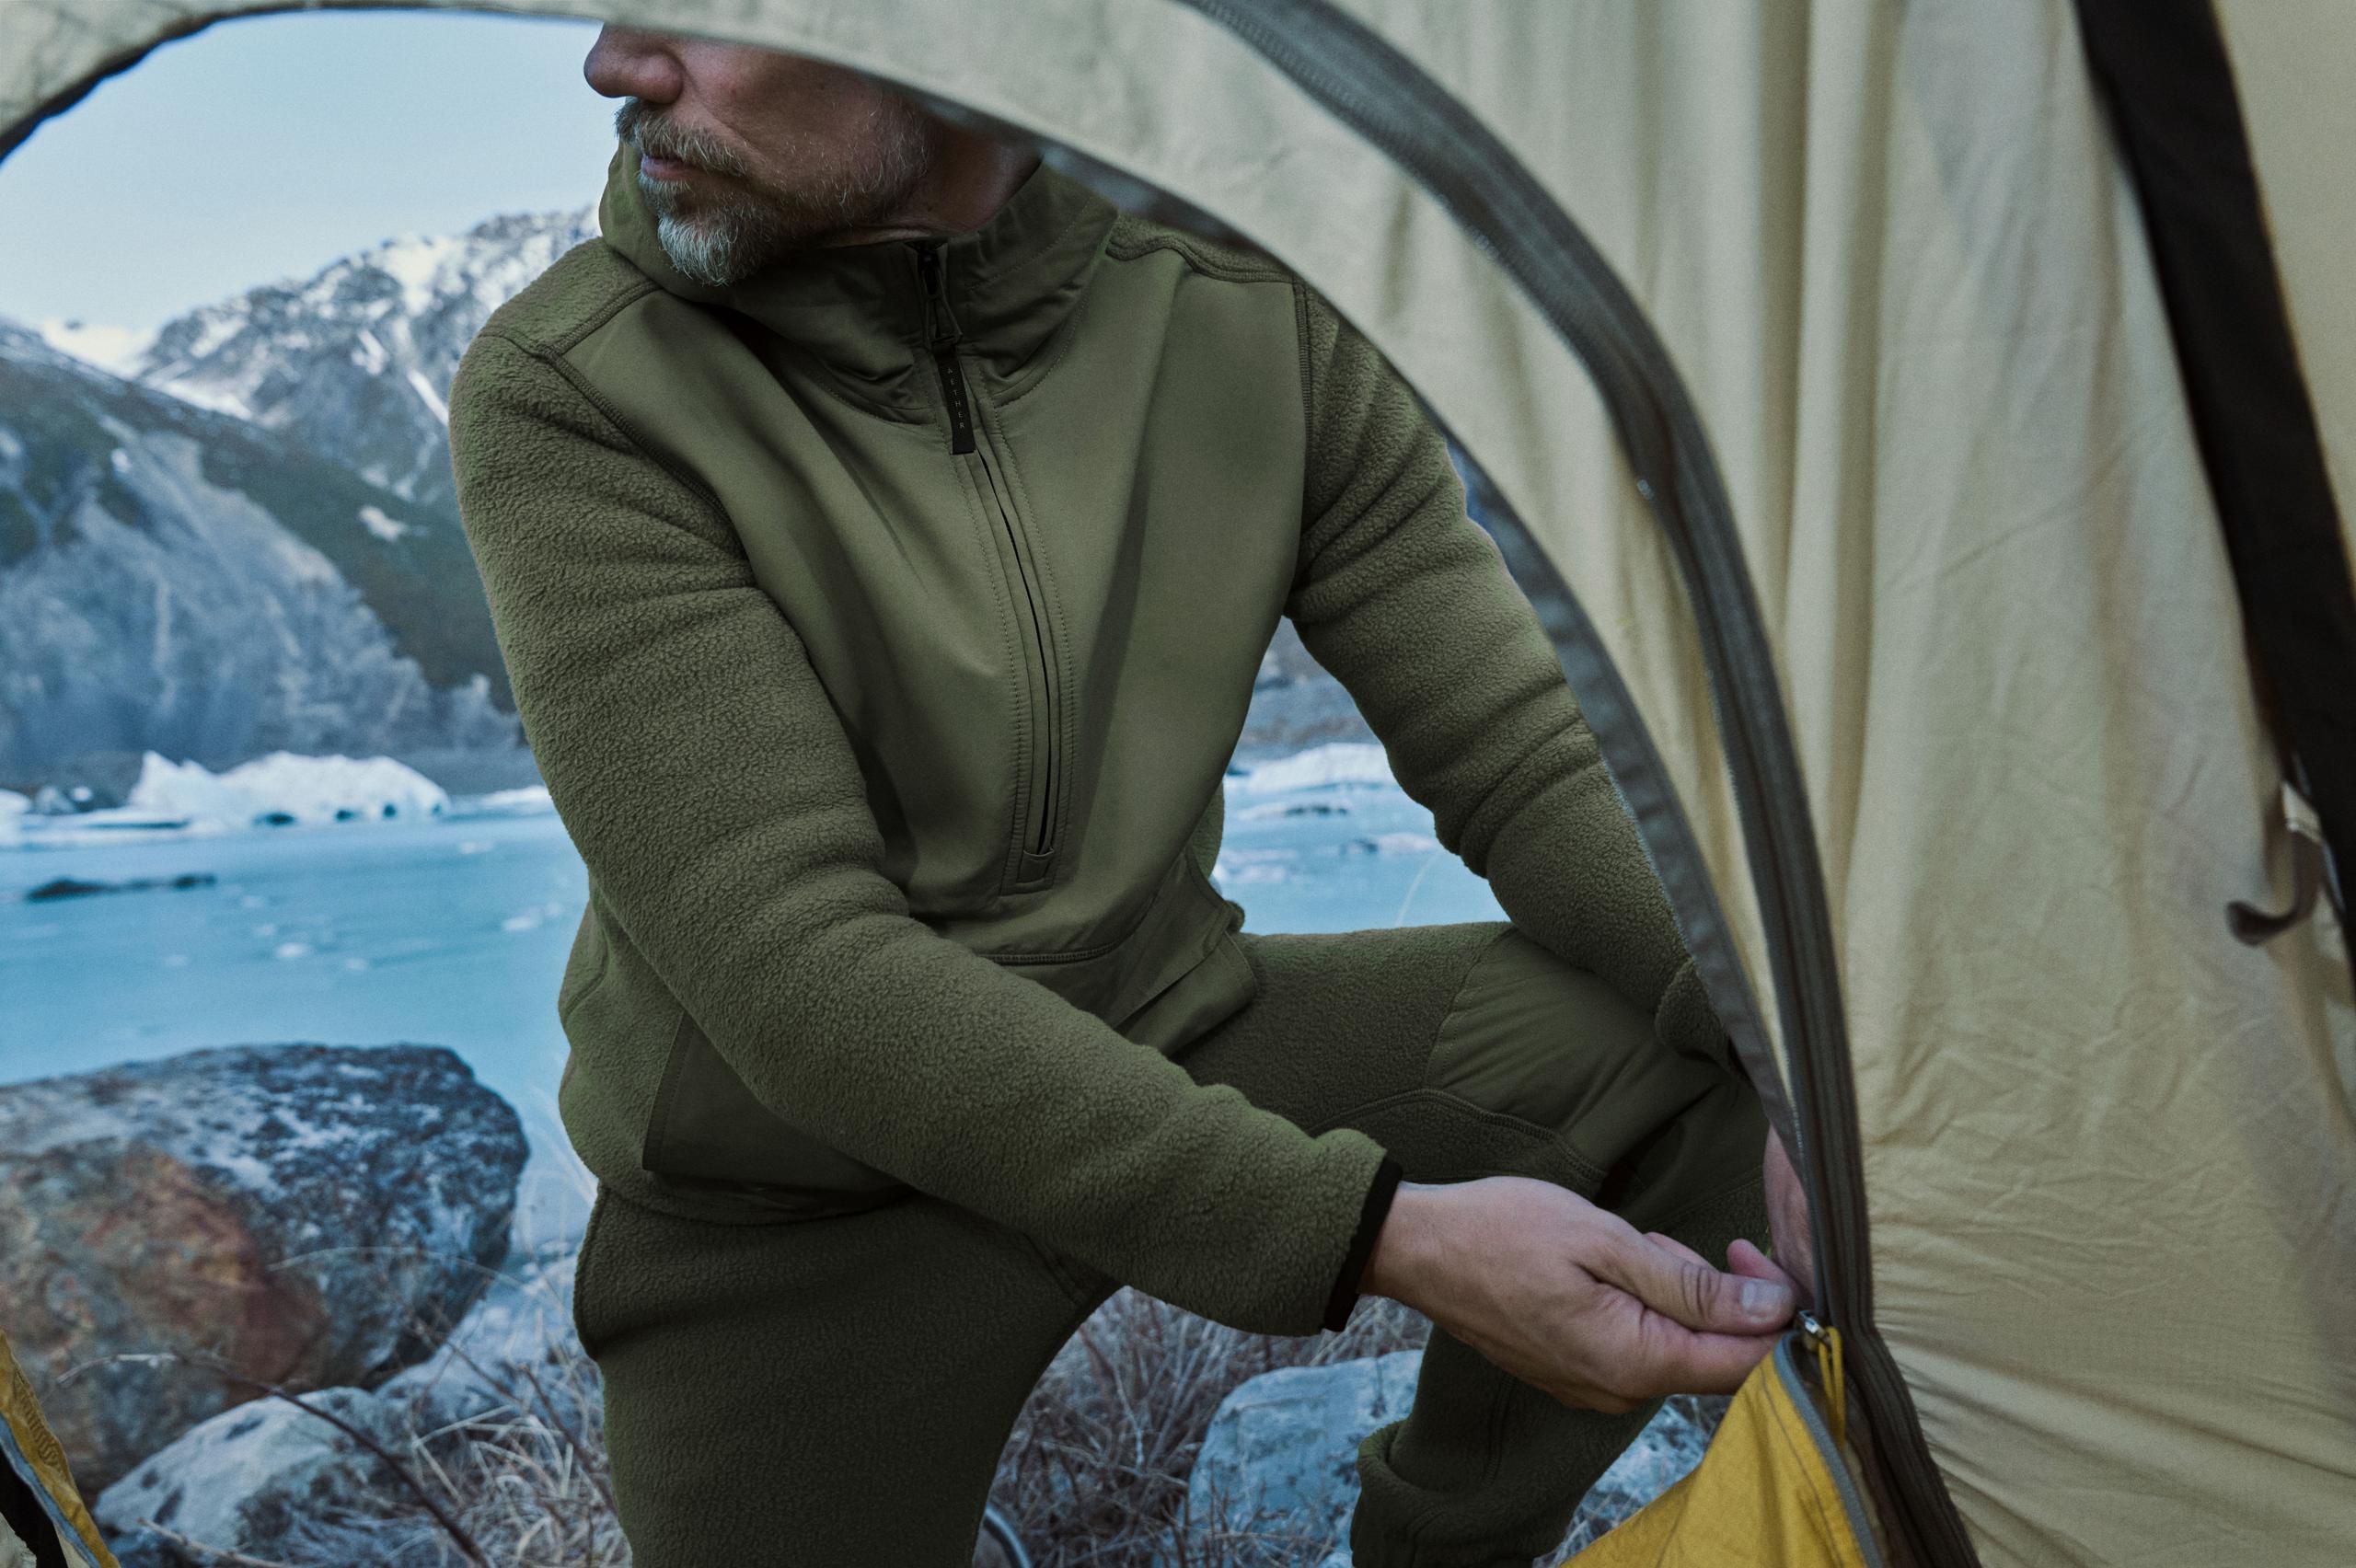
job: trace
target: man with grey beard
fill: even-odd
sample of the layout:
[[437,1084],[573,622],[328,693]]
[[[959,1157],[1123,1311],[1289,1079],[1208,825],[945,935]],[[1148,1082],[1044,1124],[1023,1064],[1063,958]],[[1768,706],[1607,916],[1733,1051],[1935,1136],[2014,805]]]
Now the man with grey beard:
[[[1732,1389],[1773,1347],[1796,1291],[1759,1248],[1764,1125],[1543,633],[1465,506],[1443,443],[1378,353],[1281,265],[1121,213],[1022,148],[947,123],[850,71],[751,49],[608,27],[586,63],[591,85],[623,102],[599,229],[493,317],[468,354],[449,398],[458,495],[528,736],[591,885],[557,1004],[572,1049],[559,1095],[567,1133],[599,1183],[574,1286],[575,1326],[602,1373],[616,1495],[638,1568],[781,1562],[963,1568],[1005,1437],[1041,1368],[1086,1314],[1123,1284],[1242,1329],[1299,1334],[1341,1324],[1362,1293],[1396,1297],[1435,1321],[1412,1412],[1367,1439],[1352,1542],[1362,1568],[1527,1565],[1664,1393]],[[1224,771],[1279,616],[1349,688],[1445,844],[1487,878],[1513,922],[1309,937],[1253,934],[1214,885]],[[1770,1144],[1767,1188],[1788,1205],[1797,1189]]]

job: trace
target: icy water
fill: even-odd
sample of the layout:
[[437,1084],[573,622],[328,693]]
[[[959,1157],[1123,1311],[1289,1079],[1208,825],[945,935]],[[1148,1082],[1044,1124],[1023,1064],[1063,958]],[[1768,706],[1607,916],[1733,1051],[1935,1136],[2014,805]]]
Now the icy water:
[[[565,1052],[552,998],[585,896],[585,871],[553,814],[479,814],[463,800],[439,819],[260,829],[201,836],[125,833],[121,842],[0,850],[0,1082],[71,1072],[215,1044],[312,1041],[338,1043],[424,1043],[450,1046],[521,1113],[537,1147],[533,1202],[556,1225],[576,1212],[574,1186],[562,1173],[553,1095]],[[1382,777],[1376,747],[1325,747],[1232,778],[1218,882],[1255,930],[1329,930],[1500,918],[1485,885],[1432,841],[1430,818]],[[24,894],[60,878],[109,884],[210,875],[212,882],[29,903]]]

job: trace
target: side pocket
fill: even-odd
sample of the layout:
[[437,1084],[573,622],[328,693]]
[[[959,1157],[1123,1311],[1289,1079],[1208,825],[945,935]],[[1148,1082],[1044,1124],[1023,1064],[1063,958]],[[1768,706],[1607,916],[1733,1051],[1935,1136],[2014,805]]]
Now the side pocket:
[[597,1355],[587,1299],[594,1274],[592,1261],[603,1216],[610,1198],[602,1182],[597,1186],[576,1257],[571,1297],[571,1317],[576,1337],[593,1362]]
[[779,1118],[745,1086],[682,1008],[641,1147],[641,1168],[681,1186],[736,1198],[796,1217],[819,1217],[874,1208],[911,1193],[904,1183],[827,1146]]

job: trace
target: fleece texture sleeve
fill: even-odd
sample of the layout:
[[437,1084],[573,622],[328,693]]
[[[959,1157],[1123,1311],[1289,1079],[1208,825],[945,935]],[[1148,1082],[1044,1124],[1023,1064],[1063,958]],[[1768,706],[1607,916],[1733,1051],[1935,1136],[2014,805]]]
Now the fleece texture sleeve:
[[1299,289],[1310,421],[1303,540],[1288,611],[1311,653],[1347,687],[1379,737],[1404,790],[1434,813],[1439,839],[1484,878],[1516,927],[1562,958],[1594,973],[1655,1018],[1656,1035],[1670,1049],[1732,1059],[1654,870],[1536,617],[1487,536],[1467,514],[1463,490],[1439,434],[1381,355],[1311,290]]
[[476,340],[453,387],[451,432],[461,515],[482,573],[524,726],[561,818],[620,926],[755,1096],[786,1122],[908,1184],[1011,1226],[1166,1300],[1241,1328],[1300,1334],[1319,1328],[1384,1155],[1369,1138],[1344,1129],[1313,1136],[1228,1088],[1198,1085],[1181,1067],[1035,985],[947,940],[910,917],[901,889],[878,870],[882,845],[849,740],[792,628],[756,581],[730,523],[700,489],[650,460],[545,347],[491,333]]

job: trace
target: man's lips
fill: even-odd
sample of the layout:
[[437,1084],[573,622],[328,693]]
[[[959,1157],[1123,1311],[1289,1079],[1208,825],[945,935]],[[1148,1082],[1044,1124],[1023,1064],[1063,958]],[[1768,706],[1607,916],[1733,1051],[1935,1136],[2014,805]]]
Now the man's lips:
[[671,180],[684,179],[691,173],[704,172],[697,166],[641,151],[640,167],[641,173],[649,178]]

